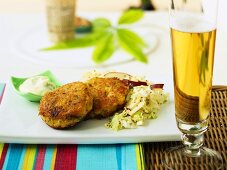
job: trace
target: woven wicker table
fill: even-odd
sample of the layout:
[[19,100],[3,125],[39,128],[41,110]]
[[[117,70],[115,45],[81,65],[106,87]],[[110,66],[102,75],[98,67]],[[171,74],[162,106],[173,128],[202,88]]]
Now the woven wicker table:
[[[227,170],[227,86],[215,86],[213,87],[212,96],[212,107],[209,128],[208,130],[205,134],[205,141],[204,145],[219,152],[222,156],[224,165],[223,164],[222,170]],[[161,162],[161,160],[164,154],[163,151],[168,148],[170,147],[177,146],[181,144],[181,142],[161,142],[159,143],[145,143],[144,145],[145,159],[146,169],[151,170],[163,170],[165,169]],[[186,170],[192,170],[196,169],[203,170],[202,166],[197,166],[189,164],[189,166],[181,165],[183,166],[179,169]],[[208,170],[207,167],[206,170]]]

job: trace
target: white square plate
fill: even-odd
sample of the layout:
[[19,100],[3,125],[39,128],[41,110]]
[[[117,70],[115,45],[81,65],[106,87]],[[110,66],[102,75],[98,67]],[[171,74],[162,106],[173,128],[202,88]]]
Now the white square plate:
[[[74,128],[65,130],[56,130],[51,128],[44,123],[38,115],[38,104],[27,101],[22,98],[15,93],[10,83],[8,83],[5,92],[2,103],[0,106],[0,142],[19,143],[62,143],[67,144],[71,143],[76,144],[93,144],[116,143],[133,143],[144,142],[167,141],[173,141],[180,140],[180,133],[176,126],[174,110],[174,104],[172,95],[170,94],[169,102],[162,106],[161,110],[158,113],[158,118],[156,119],[146,121],[145,125],[137,128],[138,129],[127,129],[116,132],[105,128],[104,125],[107,120],[90,120],[82,122]],[[164,82],[168,88],[168,83]]]
[[[171,51],[168,24],[168,15],[165,13],[147,13],[144,19],[136,27],[138,33],[147,38],[152,52],[149,56],[149,64],[142,64],[132,60],[130,55],[128,59],[126,54],[118,50],[108,63],[100,66],[95,64],[91,61],[91,49],[62,51],[60,52],[43,53],[36,50],[48,46],[46,38],[46,32],[43,27],[44,22],[43,17],[39,15],[35,16],[18,16],[18,18],[12,17],[12,21],[17,20],[19,24],[11,23],[8,16],[2,18],[8,27],[4,27],[6,31],[14,33],[5,45],[1,50],[4,55],[4,63],[1,67],[2,76],[5,82],[10,75],[18,77],[27,77],[42,72],[47,69],[51,69],[59,80],[63,82],[70,82],[78,80],[81,75],[89,69],[99,68],[104,71],[115,70],[128,73],[134,75],[141,74],[146,76],[149,81],[165,84],[165,91],[170,92],[170,101],[162,107],[160,111],[157,119],[146,121],[145,125],[135,129],[127,129],[116,132],[105,128],[104,125],[107,120],[91,120],[82,122],[73,129],[63,130],[56,130],[49,127],[42,121],[38,115],[38,104],[29,102],[17,95],[13,90],[10,83],[7,83],[6,89],[0,109],[0,142],[21,143],[84,143],[88,144],[101,143],[131,143],[161,141],[171,141],[180,140],[180,133],[176,125],[173,99],[172,76]],[[106,16],[113,22],[117,19],[119,15],[112,15],[112,13],[108,15],[101,14],[97,16]],[[90,16],[96,17],[96,16],[88,14],[86,18]],[[117,63],[120,59],[121,63]],[[129,60],[131,62],[124,62]]]

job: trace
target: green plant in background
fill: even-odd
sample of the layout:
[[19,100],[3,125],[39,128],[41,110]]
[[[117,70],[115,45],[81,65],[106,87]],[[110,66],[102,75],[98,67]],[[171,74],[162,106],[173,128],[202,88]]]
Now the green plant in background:
[[140,62],[147,63],[148,61],[147,57],[142,50],[147,46],[143,39],[136,33],[129,29],[124,27],[126,25],[135,23],[142,18],[144,14],[142,10],[136,9],[132,9],[134,10],[129,10],[123,13],[118,20],[117,26],[113,26],[109,20],[105,18],[99,18],[95,19],[92,23],[93,25],[93,29],[92,33],[87,34],[82,37],[78,38],[72,40],[59,43],[47,48],[41,50],[44,51],[57,50],[63,50],[68,49],[88,47],[93,46],[95,47],[93,51],[92,58],[94,62],[98,63],[102,63],[108,60],[117,49],[120,48],[132,55],[133,58]]
[[209,43],[211,40],[212,33],[209,33],[208,38],[208,40],[206,41],[204,40],[204,36],[203,34],[199,35],[198,35],[201,41],[202,50],[200,62],[200,71],[199,73],[200,77],[199,75],[200,82],[204,85],[205,85],[206,79],[206,73],[209,69],[208,64],[209,50],[208,52],[209,48]]

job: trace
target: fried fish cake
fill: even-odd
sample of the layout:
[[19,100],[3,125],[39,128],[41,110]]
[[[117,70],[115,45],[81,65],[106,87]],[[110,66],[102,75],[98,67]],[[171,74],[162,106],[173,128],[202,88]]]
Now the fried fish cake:
[[44,122],[48,125],[53,128],[60,129],[67,128],[75,125],[79,122],[84,119],[84,118],[92,108],[93,106],[93,98],[88,88],[87,84],[80,82],[73,82],[75,83],[70,83],[62,86],[52,91],[47,93],[42,97],[39,108],[39,114]]
[[87,118],[105,118],[111,116],[119,109],[123,108],[126,102],[126,97],[129,91],[129,87],[123,82],[120,80],[116,78],[93,78],[87,81],[88,86],[89,84],[89,89],[94,98],[92,111],[88,114]]

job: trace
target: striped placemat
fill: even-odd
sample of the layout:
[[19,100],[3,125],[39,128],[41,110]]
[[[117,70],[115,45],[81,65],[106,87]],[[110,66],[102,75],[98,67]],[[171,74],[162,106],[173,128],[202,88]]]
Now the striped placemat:
[[[144,170],[144,157],[142,144],[124,144],[102,145],[87,145],[65,144],[61,145],[55,144],[56,145],[44,144],[8,144],[0,143],[0,169],[11,170],[22,169],[47,170],[45,169],[69,170],[73,169],[80,170],[122,170]],[[5,88],[5,84],[0,84],[0,103],[3,98],[3,93]]]
[[128,144],[106,145],[66,145],[47,145],[43,144],[39,145],[32,144],[0,144],[0,169],[12,170],[19,169],[32,169],[36,170],[49,169],[56,169],[63,170],[70,169],[83,170],[97,170],[95,169],[104,170],[108,169],[115,170],[143,170],[143,159],[142,146],[139,144]]

